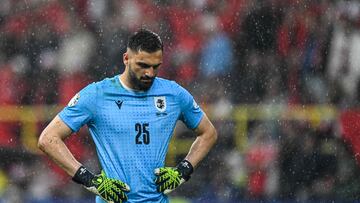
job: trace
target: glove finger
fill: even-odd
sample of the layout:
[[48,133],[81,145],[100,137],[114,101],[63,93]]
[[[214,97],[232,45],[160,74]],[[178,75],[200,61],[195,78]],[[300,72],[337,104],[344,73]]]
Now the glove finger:
[[128,192],[130,191],[130,187],[125,183],[119,180],[115,181],[114,183],[119,189],[123,191]]
[[165,180],[158,183],[157,184],[157,189],[159,192],[163,192],[164,190],[168,188],[171,183],[169,182],[169,178]]
[[154,171],[154,173],[155,175],[160,176],[166,173],[167,173],[167,169],[165,168],[156,168]]
[[160,192],[164,192],[165,188],[166,189],[164,185],[165,184],[160,184],[162,185],[157,185],[157,191]]
[[172,183],[167,180],[168,181],[164,181],[158,184],[157,187],[158,192],[163,192],[167,190],[171,189],[171,190],[175,188],[171,187]]
[[173,191],[175,189],[166,189],[162,192],[166,195]]
[[120,200],[125,201],[129,200],[128,199],[127,194],[126,196],[125,192],[121,191],[119,192],[118,193],[118,194],[120,198]]
[[158,187],[157,188],[159,192],[164,192],[164,194],[170,193],[172,191],[180,185],[186,181],[184,179],[180,179],[172,181],[169,181],[169,178],[168,178],[163,181],[158,183]]
[[121,187],[127,184],[120,182],[122,181],[116,181],[114,182],[113,183],[113,187],[111,188],[114,193],[122,200],[125,200],[126,202],[127,198],[127,197],[124,190],[122,189],[125,189]]
[[127,197],[125,193],[121,190],[118,188],[113,188],[111,189],[114,194],[113,198],[114,202],[119,203],[124,202],[122,201],[127,201]]
[[168,194],[177,188],[180,184],[176,182],[166,182],[161,185],[159,187],[160,192],[163,192],[164,194]]
[[180,181],[173,181],[170,183],[169,184],[167,187],[169,189],[174,189],[180,185]]
[[158,176],[160,177],[156,178],[155,183],[157,184],[161,184],[167,181],[168,179],[169,181],[169,177],[167,176]]

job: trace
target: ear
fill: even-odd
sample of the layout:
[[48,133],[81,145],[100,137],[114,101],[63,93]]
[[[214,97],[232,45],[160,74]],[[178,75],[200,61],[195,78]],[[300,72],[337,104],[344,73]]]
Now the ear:
[[126,51],[123,55],[123,62],[125,66],[128,66],[129,60],[129,56],[127,52]]

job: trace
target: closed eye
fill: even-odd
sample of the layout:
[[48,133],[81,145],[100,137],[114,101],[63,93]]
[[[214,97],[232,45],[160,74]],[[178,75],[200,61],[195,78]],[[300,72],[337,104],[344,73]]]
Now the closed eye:
[[145,69],[150,67],[150,65],[145,63],[140,62],[136,62],[138,63],[136,64],[142,68],[146,68]]
[[153,65],[153,68],[156,69],[162,64],[156,64],[158,65]]
[[142,68],[145,69],[152,67],[155,69],[156,69],[162,64],[160,63],[161,64],[152,65],[141,62],[137,62],[136,64]]

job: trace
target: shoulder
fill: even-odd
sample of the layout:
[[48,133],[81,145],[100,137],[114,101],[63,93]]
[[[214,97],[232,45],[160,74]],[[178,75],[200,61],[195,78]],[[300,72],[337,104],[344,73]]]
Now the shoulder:
[[102,91],[110,86],[109,84],[111,83],[111,78],[105,78],[105,79],[98,81],[90,83],[82,89],[79,93],[82,97],[88,97],[94,99],[94,97],[100,94],[101,94]]
[[99,81],[93,83],[96,88],[100,88],[100,89],[104,88],[108,88],[118,84],[119,82],[117,81],[118,77],[118,75],[115,76],[110,78],[105,78]]
[[89,84],[83,88],[80,92],[82,94],[93,94],[97,92],[97,83],[95,82],[93,82]]
[[94,82],[88,85],[86,88],[90,89],[92,92],[96,92],[97,94],[102,93],[106,91],[110,91],[115,88],[115,89],[120,87],[118,80],[117,82],[118,76],[117,74],[116,76],[109,78],[105,78],[99,81]]
[[190,92],[183,87],[181,85],[174,81],[161,78],[157,78],[155,85],[156,85],[154,89],[155,89],[154,94],[158,95],[161,94],[168,95],[175,99],[175,101],[179,102],[182,105],[189,104],[187,103],[192,103],[193,99],[193,97]]
[[156,80],[156,89],[160,89],[164,90],[169,91],[174,94],[179,94],[179,91],[183,91],[181,90],[185,89],[176,82],[172,80],[165,79],[163,78],[157,77]]

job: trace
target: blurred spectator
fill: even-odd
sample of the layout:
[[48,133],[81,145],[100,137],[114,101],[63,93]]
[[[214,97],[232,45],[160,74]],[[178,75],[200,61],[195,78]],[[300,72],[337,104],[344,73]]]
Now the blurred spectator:
[[333,36],[329,52],[330,54],[328,66],[328,72],[329,78],[332,82],[339,83],[342,89],[345,93],[344,98],[346,103],[352,105],[356,95],[358,80],[360,76],[359,68],[360,62],[358,57],[356,53],[358,53],[360,48],[360,35],[358,27],[359,12],[360,4],[354,1],[352,2],[345,2],[339,3],[339,12],[336,23],[334,27]]
[[250,139],[248,149],[246,153],[246,162],[248,174],[248,198],[253,199],[259,199],[257,200],[265,199],[272,196],[275,190],[269,183],[271,173],[274,171],[275,165],[273,164],[277,158],[277,148],[276,144],[271,138],[265,128],[260,124],[254,129],[250,136]]
[[275,42],[276,31],[280,21],[281,13],[274,9],[278,9],[273,5],[273,1],[253,1],[250,10],[243,23],[244,30],[245,34],[245,38],[246,46],[249,50],[254,49],[261,52],[274,48]]
[[221,31],[219,27],[218,19],[214,16],[210,15],[204,15],[202,25],[204,32],[208,35],[204,41],[204,46],[201,53],[200,64],[200,71],[201,77],[208,79],[208,78],[212,78],[223,77],[230,73],[231,69],[233,65],[233,53],[231,41],[225,32]]

